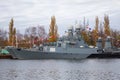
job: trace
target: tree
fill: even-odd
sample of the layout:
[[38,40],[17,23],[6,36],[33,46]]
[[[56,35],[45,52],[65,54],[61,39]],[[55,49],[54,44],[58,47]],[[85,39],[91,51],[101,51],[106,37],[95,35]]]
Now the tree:
[[96,32],[98,32],[99,20],[98,16],[97,16],[95,21],[96,23],[95,24],[95,28]]
[[13,46],[16,46],[16,28],[14,28],[13,31],[13,37],[12,35],[13,39],[12,37],[13,41]]
[[23,40],[23,33],[22,35],[18,29],[16,33],[16,38],[19,43],[21,40]]
[[99,33],[98,33],[100,37],[104,37],[104,32],[102,22],[100,22],[99,32],[98,30]]
[[[31,48],[33,45],[33,35],[35,37],[36,32],[33,32],[37,30],[32,27],[27,28],[25,30],[24,39],[28,42],[29,42]],[[32,29],[33,29],[33,30],[32,31]],[[33,33],[33,34],[32,35],[32,33]]]
[[111,30],[112,42],[113,45],[117,47],[119,47],[120,45],[119,41],[120,43],[120,32],[116,30]]
[[46,36],[46,32],[44,26],[39,26],[37,27],[38,37],[41,38],[45,38]]
[[37,31],[39,40],[39,44],[44,42],[47,37],[47,36],[44,26],[39,26],[38,24]]
[[57,31],[58,29],[57,24],[56,26],[56,21],[55,16],[52,16],[51,19],[50,27],[49,32],[49,42],[53,42],[57,41],[58,35]]
[[44,42],[44,41],[46,37],[46,33],[44,27],[45,26],[41,26],[39,25],[37,26],[26,28],[24,36],[24,38],[28,43],[29,41],[32,48],[33,44],[38,45],[39,45]]
[[99,20],[98,15],[95,20],[95,28],[92,32],[92,36],[95,36],[93,37],[94,41],[93,44],[95,47],[96,43],[97,39],[98,41],[98,32]]
[[0,47],[3,47],[8,45],[7,34],[8,33],[4,30],[0,29]]
[[14,22],[13,18],[12,18],[9,24],[9,45],[12,46],[16,46],[16,28],[14,28]]
[[17,42],[16,40],[17,44],[15,45],[18,47],[26,48],[30,48],[30,45],[28,43],[30,42],[26,40],[25,34],[21,34],[18,29],[16,35],[17,37],[16,38]]
[[104,29],[105,37],[108,36],[110,36],[110,27],[109,22],[109,18],[106,14],[104,17]]
[[89,36],[86,31],[82,31],[82,37],[85,42],[85,43],[90,44],[89,40]]
[[12,18],[9,24],[9,45],[12,46],[13,44],[13,38],[12,40],[13,36],[13,29],[14,23],[13,18]]
[[105,38],[104,35],[105,37],[104,33],[104,29],[102,28],[104,28],[102,24],[102,22],[100,22],[99,33],[98,32],[99,35],[102,39],[102,46],[104,47],[105,42]]

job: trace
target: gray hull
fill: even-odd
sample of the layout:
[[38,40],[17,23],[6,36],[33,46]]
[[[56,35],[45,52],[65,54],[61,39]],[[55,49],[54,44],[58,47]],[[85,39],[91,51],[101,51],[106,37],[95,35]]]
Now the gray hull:
[[93,47],[91,47],[87,45],[82,37],[81,33],[81,29],[78,25],[75,29],[75,32],[74,29],[71,27],[69,28],[66,36],[64,36],[60,38],[55,42],[44,43],[39,46],[33,46],[33,48],[29,50],[27,50],[23,49],[19,50],[13,47],[14,48],[9,48],[8,50],[13,57],[13,58],[22,59],[82,59],[86,58],[90,55],[94,53],[98,54],[97,53],[97,49]]
[[33,51],[24,50],[12,49],[8,49],[8,50],[12,56],[13,58],[20,59],[82,59],[86,58],[90,55],[92,54],[90,53],[80,53],[82,52],[78,53],[66,53],[52,52],[47,52]]

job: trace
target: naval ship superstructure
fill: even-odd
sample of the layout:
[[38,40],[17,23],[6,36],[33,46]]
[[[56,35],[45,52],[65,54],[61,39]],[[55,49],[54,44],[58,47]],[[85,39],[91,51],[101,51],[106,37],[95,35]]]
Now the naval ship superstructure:
[[116,48],[113,45],[112,47],[111,41],[111,37],[109,36],[108,35],[105,42],[105,46],[103,48],[102,44],[102,40],[99,36],[99,39],[97,41],[96,47],[91,47],[87,45],[83,39],[83,35],[82,37],[81,32],[82,30],[78,24],[77,26],[76,24],[75,29],[74,31],[73,26],[71,26],[69,27],[67,32],[65,32],[65,35],[59,38],[57,42],[53,42],[48,44],[44,43],[45,44],[38,46],[40,47],[34,47],[31,49],[23,49],[11,47],[8,47],[7,49],[14,59],[77,59],[94,58],[120,58],[120,49]]
[[82,59],[86,58],[92,54],[98,54],[102,51],[98,49],[100,48],[96,48],[90,47],[88,46],[83,39],[82,34],[81,36],[81,31],[82,31],[80,27],[81,26],[75,26],[75,31],[73,27],[74,26],[70,26],[68,29],[68,30],[65,34],[65,35],[60,38],[59,38],[57,42],[51,43],[52,45],[53,46],[49,45],[49,46],[45,44],[43,44],[43,45],[33,49],[25,49],[11,48],[7,48],[7,49],[13,57],[13,58],[20,59]]

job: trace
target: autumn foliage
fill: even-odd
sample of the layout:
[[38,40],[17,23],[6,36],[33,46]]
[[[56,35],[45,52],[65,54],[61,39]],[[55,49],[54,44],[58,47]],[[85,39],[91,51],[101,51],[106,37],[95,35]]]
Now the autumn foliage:
[[[103,46],[104,48],[105,39],[107,36],[111,36],[112,38],[112,45],[117,46],[119,47],[120,45],[120,31],[110,29],[109,17],[110,16],[106,15],[104,17],[104,22],[100,22],[98,16],[96,17],[95,21],[95,25],[94,29],[90,31],[88,30],[86,30],[82,31],[82,34],[83,38],[88,45],[91,45],[96,46],[96,42],[98,39],[98,37],[101,37],[103,40]],[[84,22],[85,27],[86,25],[84,20]]]
[[14,28],[14,22],[13,18],[12,18],[9,24],[9,45],[12,46],[16,46],[16,28]]
[[58,33],[57,32],[58,28],[57,28],[55,16],[52,16],[51,19],[50,27],[49,32],[49,39],[48,37],[49,42],[56,42],[58,37]]
[[[58,34],[58,28],[56,22],[55,16],[53,16],[52,15],[49,29],[49,33],[47,34],[45,30],[44,26],[41,25],[28,27],[25,29],[25,33],[23,34],[18,31],[20,30],[16,30],[16,28],[14,26],[14,22],[13,17],[10,21],[9,24],[9,28],[8,32],[2,29],[0,29],[0,47],[9,46],[21,47],[25,48],[29,48],[33,46],[33,45],[37,45],[38,46],[43,43],[48,42],[56,42],[59,37]],[[99,36],[100,37],[103,39],[103,47],[104,45],[105,39],[107,36],[111,36],[112,38],[112,45],[119,47],[120,47],[120,31],[118,30],[116,30],[110,29],[110,25],[109,16],[107,15],[105,15],[103,21],[105,22],[100,21],[98,15],[95,19],[95,24],[94,29],[87,30],[86,27],[90,26],[89,25],[85,23],[85,18],[84,21],[83,25],[81,24],[82,26],[80,27],[84,30],[81,31],[82,37],[88,45],[91,45],[96,46],[96,42]]]

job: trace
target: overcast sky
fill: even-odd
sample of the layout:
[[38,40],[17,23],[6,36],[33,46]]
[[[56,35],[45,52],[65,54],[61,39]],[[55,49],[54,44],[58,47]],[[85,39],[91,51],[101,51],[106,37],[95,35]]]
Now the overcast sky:
[[8,26],[11,18],[15,19],[14,20],[15,25],[13,26],[16,27],[18,29],[23,33],[25,28],[31,26],[44,25],[47,32],[49,27],[51,16],[55,15],[56,19],[56,22],[58,26],[59,32],[60,33],[65,33],[63,32],[68,29],[66,28],[70,25],[74,25],[76,21],[82,24],[83,22],[83,18],[86,17],[89,21],[89,27],[94,27],[95,17],[98,16],[102,22],[104,14],[108,14],[110,18],[110,26],[115,29],[119,29],[120,27],[120,0],[0,0],[0,28],[4,29],[8,29]]

